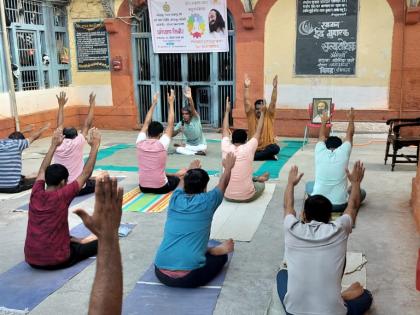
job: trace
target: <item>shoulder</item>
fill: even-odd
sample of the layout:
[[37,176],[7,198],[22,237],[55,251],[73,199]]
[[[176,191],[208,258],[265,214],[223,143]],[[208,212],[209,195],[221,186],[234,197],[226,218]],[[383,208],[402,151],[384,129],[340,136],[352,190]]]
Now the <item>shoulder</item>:
[[318,141],[315,147],[315,153],[319,153],[324,152],[328,150],[324,141]]
[[228,137],[223,137],[222,140],[221,145],[223,150],[224,149],[228,149],[229,147],[232,143],[230,138]]
[[292,230],[295,225],[300,223],[300,222],[296,217],[296,216],[292,214],[289,214],[285,216],[284,221],[284,226],[285,230]]
[[136,144],[145,140],[146,140],[147,137],[145,132],[139,132],[136,142]]
[[350,234],[351,233],[353,224],[352,219],[349,214],[344,214],[342,215],[334,221],[333,220],[333,224],[337,226],[339,228],[343,228],[344,231],[348,234]]
[[347,153],[351,153],[350,152],[352,148],[352,146],[350,142],[346,140],[337,150],[342,151]]
[[258,139],[257,139],[254,137],[253,137],[244,145],[248,148],[254,148],[255,146],[255,150],[258,146]]
[[39,191],[44,191],[45,189],[45,180],[36,180],[32,188],[32,193]]

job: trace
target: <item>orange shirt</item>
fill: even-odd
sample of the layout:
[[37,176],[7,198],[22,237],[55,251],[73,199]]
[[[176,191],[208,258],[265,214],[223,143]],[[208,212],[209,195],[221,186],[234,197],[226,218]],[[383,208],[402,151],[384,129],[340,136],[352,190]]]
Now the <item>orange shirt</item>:
[[[274,127],[275,113],[272,113],[268,110],[267,110],[264,118],[264,122],[262,131],[261,136],[259,140],[257,151],[261,150],[271,144],[275,144],[276,142],[274,136]],[[250,110],[247,114],[248,126],[248,137],[250,138],[255,134],[258,121],[254,110]]]

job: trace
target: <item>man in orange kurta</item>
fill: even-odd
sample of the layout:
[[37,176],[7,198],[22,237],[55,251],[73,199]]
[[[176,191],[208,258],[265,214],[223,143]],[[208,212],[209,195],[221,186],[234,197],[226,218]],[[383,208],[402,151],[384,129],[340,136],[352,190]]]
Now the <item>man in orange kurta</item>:
[[[259,139],[257,150],[254,157],[254,160],[277,160],[277,154],[279,153],[280,149],[275,140],[274,133],[275,109],[277,98],[277,74],[273,80],[273,89],[270,103],[267,109],[264,119],[264,123],[262,133]],[[247,116],[248,126],[248,135],[254,135],[256,130],[257,123],[261,113],[261,108],[266,105],[265,99],[257,99],[255,102],[253,107],[249,96],[249,88],[252,82],[246,74],[244,84],[244,100],[245,112]]]

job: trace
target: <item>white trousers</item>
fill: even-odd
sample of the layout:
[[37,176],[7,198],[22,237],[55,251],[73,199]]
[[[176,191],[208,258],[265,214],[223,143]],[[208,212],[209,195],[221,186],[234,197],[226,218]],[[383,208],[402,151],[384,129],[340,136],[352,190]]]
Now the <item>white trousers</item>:
[[176,150],[177,153],[185,155],[194,155],[199,151],[206,151],[207,149],[207,145],[205,144],[201,144],[196,146],[188,145],[188,144],[184,147],[177,147]]

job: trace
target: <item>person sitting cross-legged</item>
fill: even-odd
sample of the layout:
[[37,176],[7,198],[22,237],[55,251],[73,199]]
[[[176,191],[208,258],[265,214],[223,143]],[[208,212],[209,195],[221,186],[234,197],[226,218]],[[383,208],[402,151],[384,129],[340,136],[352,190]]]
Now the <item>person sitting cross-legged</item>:
[[331,221],[332,204],[327,198],[321,195],[312,195],[304,202],[303,221],[296,217],[294,206],[294,188],[302,178],[303,174],[299,175],[297,166],[292,167],[289,173],[288,182],[284,195],[284,210],[285,258],[288,268],[280,270],[277,276],[277,288],[279,296],[287,314],[300,315],[308,314],[331,315],[363,315],[370,307],[372,303],[372,295],[357,282],[352,284],[348,289],[342,292],[342,278],[344,273],[348,238],[357,215],[360,201],[360,184],[363,179],[365,170],[362,163],[358,160],[355,164],[351,173],[347,169],[347,175],[352,185],[348,205],[343,215],[334,221]]
[[62,143],[64,139],[63,130],[58,127],[53,135],[51,145],[42,163],[30,197],[27,231],[24,250],[26,262],[33,268],[51,270],[67,268],[89,257],[97,255],[97,241],[95,236],[91,235],[82,239],[71,237],[69,232],[68,217],[68,210],[71,202],[77,196],[92,172],[100,144],[100,133],[95,129],[91,129],[89,137],[91,149],[88,159],[80,175],[72,182],[68,183],[69,173],[65,166],[58,164],[50,164],[55,151]]
[[174,137],[182,131],[186,139],[186,144],[181,144],[183,145],[176,144],[176,152],[180,154],[187,155],[206,155],[207,143],[203,132],[201,123],[200,116],[195,107],[191,92],[191,87],[186,87],[184,94],[187,99],[188,99],[189,105],[182,108],[182,121],[178,122],[174,129]]
[[[77,129],[73,127],[64,127],[64,107],[68,100],[65,92],[61,92],[57,97],[58,104],[59,106],[57,118],[57,128],[62,128],[65,137],[63,143],[57,148],[53,158],[54,163],[60,164],[66,167],[69,173],[69,177],[68,182],[73,182],[82,172],[84,164],[83,155],[83,149],[85,144],[86,144],[88,133],[92,126],[94,115],[94,109],[96,101],[96,95],[92,93],[89,96],[89,109],[81,133],[78,133]],[[84,195],[93,193],[95,189],[95,181],[93,178],[89,178],[86,183],[79,192],[79,195]]]
[[147,114],[143,125],[136,142],[139,171],[139,185],[141,192],[146,193],[165,194],[176,189],[180,181],[179,177],[185,173],[185,168],[174,175],[167,175],[165,171],[167,159],[167,151],[172,137],[174,122],[174,107],[175,97],[174,90],[171,90],[170,94],[168,93],[167,97],[169,105],[168,120],[168,124],[165,132],[162,124],[156,121],[152,121],[152,115],[158,100],[158,93],[154,94],[152,104]]
[[163,239],[157,252],[155,260],[155,274],[162,283],[168,286],[191,288],[205,285],[215,277],[222,270],[228,259],[227,254],[234,250],[234,241],[230,239],[215,247],[208,249],[208,244],[213,215],[223,200],[223,196],[230,179],[232,169],[235,164],[235,156],[230,152],[223,161],[224,172],[220,178],[218,186],[206,193],[209,180],[207,172],[201,169],[199,161],[192,162],[179,187],[173,194],[169,204]]
[[21,132],[12,132],[7,139],[0,139],[0,193],[17,193],[31,189],[35,181],[35,178],[29,177],[22,175],[22,151],[29,147],[31,143],[40,137],[43,132],[49,129],[50,124],[48,123],[40,129],[35,131],[26,139],[23,133],[32,130],[33,126],[30,126]]
[[[265,116],[263,128],[260,136],[258,140],[259,141],[256,153],[255,154],[254,160],[258,161],[267,160],[277,160],[277,154],[279,153],[280,149],[275,140],[274,133],[274,126],[277,96],[277,91],[278,79],[276,74],[273,80],[273,89],[270,103],[267,109]],[[250,78],[246,74],[244,82],[244,105],[247,118],[249,135],[254,135],[255,133],[262,108],[266,107],[266,103],[264,99],[256,100],[253,107],[251,104],[249,93],[251,82]]]
[[[353,142],[354,130],[354,112],[352,107],[348,114],[349,121],[346,136],[344,143],[339,137],[333,136],[328,136],[328,132],[326,124],[329,119],[326,112],[322,115],[318,142],[315,147],[315,182],[311,181],[306,183],[306,193],[309,195],[322,195],[329,199],[333,206],[333,212],[342,212],[347,206],[347,201],[350,190],[347,186],[348,184],[346,173],[350,157]],[[361,198],[360,203],[366,198],[366,192],[362,189],[360,194]]]
[[253,178],[253,165],[254,155],[258,145],[258,140],[260,137],[264,121],[264,117],[266,113],[266,107],[263,107],[261,113],[258,123],[257,130],[251,139],[247,141],[247,134],[245,130],[241,129],[234,130],[232,134],[232,141],[230,138],[229,119],[229,115],[231,108],[229,98],[227,98],[224,118],[223,123],[223,130],[221,147],[223,158],[230,152],[234,152],[236,159],[235,166],[232,170],[231,178],[227,187],[225,194],[225,199],[232,202],[251,202],[261,196],[265,188],[265,181],[267,181],[269,176],[268,172],[258,177]]

